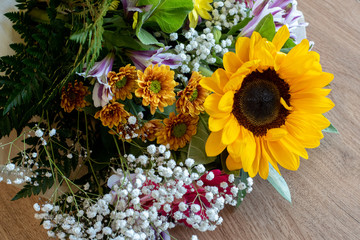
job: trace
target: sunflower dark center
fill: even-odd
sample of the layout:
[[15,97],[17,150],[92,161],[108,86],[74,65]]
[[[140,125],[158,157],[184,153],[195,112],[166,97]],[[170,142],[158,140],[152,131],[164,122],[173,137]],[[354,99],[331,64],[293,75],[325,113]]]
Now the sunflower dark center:
[[187,125],[184,123],[180,123],[178,124],[177,124],[173,127],[172,131],[172,135],[177,138],[180,138],[185,135],[185,134],[187,130]]
[[120,89],[121,88],[125,86],[127,82],[127,78],[124,76],[122,79],[116,82],[116,88]]
[[240,125],[251,131],[256,136],[262,136],[266,135],[268,129],[279,127],[285,123],[286,116],[290,113],[280,104],[280,99],[283,98],[289,106],[290,95],[289,92],[289,85],[282,79],[278,76],[274,70],[269,69],[262,72],[255,71],[248,75],[244,80],[240,89],[235,93],[234,98],[233,113]]

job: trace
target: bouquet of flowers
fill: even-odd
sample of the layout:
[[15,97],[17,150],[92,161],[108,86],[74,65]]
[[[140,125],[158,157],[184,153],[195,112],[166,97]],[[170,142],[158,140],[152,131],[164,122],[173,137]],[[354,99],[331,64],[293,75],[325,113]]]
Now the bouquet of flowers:
[[0,145],[9,147],[8,162],[1,170],[0,180],[21,185],[21,189],[12,200],[42,194],[49,198],[46,204],[34,204],[36,218],[40,219],[49,236],[61,239],[172,239],[168,230],[180,224],[203,231],[213,230],[224,221],[218,214],[226,205],[239,206],[246,194],[252,192],[253,178],[258,175],[268,180],[283,197],[291,202],[290,191],[280,173],[279,166],[291,170],[298,170],[300,158],[309,158],[306,149],[318,147],[325,131],[337,131],[323,115],[335,105],[327,96],[331,90],[327,88],[334,75],[322,71],[319,54],[311,50],[313,44],[306,39],[304,19],[295,0],[29,0],[17,0],[19,11],[5,14],[14,23],[13,27],[21,36],[24,42],[11,44],[15,55],[0,57],[0,71],[5,73],[0,79],[0,137],[7,136],[14,128],[18,135],[13,141]]

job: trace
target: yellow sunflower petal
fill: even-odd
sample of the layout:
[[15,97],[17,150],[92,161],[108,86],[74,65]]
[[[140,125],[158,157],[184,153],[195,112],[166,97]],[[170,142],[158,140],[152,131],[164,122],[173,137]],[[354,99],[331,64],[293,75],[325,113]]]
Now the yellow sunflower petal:
[[235,48],[236,54],[238,57],[242,62],[243,63],[248,61],[249,59],[249,51],[250,39],[246,37],[241,37],[236,41]]
[[269,150],[267,141],[262,141],[262,159],[263,159],[271,164],[277,172],[281,175],[280,171],[278,167],[276,159],[274,159]]
[[222,96],[220,101],[219,102],[218,108],[222,110],[224,112],[228,112],[230,113],[232,111],[234,102],[234,96],[235,92],[231,91],[228,91]]
[[253,32],[251,37],[250,40],[249,49],[250,47],[249,54],[249,60],[253,60],[257,58],[254,58],[254,56],[256,52],[257,48],[255,46],[258,42],[262,40],[262,39],[261,35],[257,32]]
[[224,54],[223,59],[223,64],[226,71],[233,73],[237,71],[241,66],[243,62],[241,61],[235,53],[231,52],[228,52]]
[[230,119],[229,120],[226,124],[223,130],[221,141],[224,145],[228,145],[234,142],[239,135],[240,131],[240,126],[238,122],[235,117],[231,115]]
[[278,141],[274,141],[272,142],[268,142],[268,145],[270,152],[281,166],[289,170],[293,170],[294,171],[298,169],[300,163],[299,160],[299,156],[296,156],[298,155],[292,153],[287,149]]
[[235,159],[229,155],[228,156],[226,160],[226,167],[231,171],[238,170],[242,168],[242,165],[241,160],[240,162],[238,158],[237,160],[239,161],[235,161]]
[[292,152],[300,156],[305,159],[308,159],[308,155],[307,152],[300,142],[290,134],[288,134],[288,135],[281,139],[280,140],[280,141],[283,145],[284,146]]
[[200,80],[200,85],[204,88],[212,92],[214,92],[218,94],[223,94],[223,92],[218,85],[216,81],[215,82],[213,77],[215,73],[213,73],[212,77],[206,77],[201,79],[203,80]]
[[282,128],[273,128],[268,130],[266,136],[265,135],[265,140],[270,141],[276,141],[282,138],[288,134],[288,131],[286,129]]
[[207,155],[210,156],[216,156],[220,154],[226,147],[221,141],[222,131],[217,131],[219,132],[214,132],[210,133],[210,134],[205,145],[205,150]]
[[221,111],[218,107],[222,96],[215,93],[210,95],[206,98],[204,103],[204,107],[207,113],[211,116],[215,118],[221,118],[225,117],[230,113]]
[[227,122],[228,122],[230,115],[229,113],[228,115],[222,118],[214,118],[210,116],[209,119],[209,130],[213,132],[216,132],[222,130]]
[[275,35],[272,41],[276,49],[276,51],[280,51],[280,50],[285,43],[289,38],[290,37],[290,33],[286,25],[285,25],[281,27]]
[[291,104],[294,108],[296,110],[311,113],[317,113],[321,114],[326,112],[332,109],[335,105],[330,99],[322,96],[319,96],[315,94],[312,94],[306,98],[298,99],[291,99]]
[[251,178],[255,177],[259,171],[259,167],[261,159],[261,147],[260,140],[259,138],[255,138],[256,146],[256,150],[254,160],[251,166],[248,170],[248,173]]
[[242,131],[241,136],[244,144],[246,144],[243,147],[241,157],[243,165],[244,171],[248,172],[253,163],[254,159],[255,161],[256,149],[256,142],[254,137],[252,133],[246,129],[242,128]]

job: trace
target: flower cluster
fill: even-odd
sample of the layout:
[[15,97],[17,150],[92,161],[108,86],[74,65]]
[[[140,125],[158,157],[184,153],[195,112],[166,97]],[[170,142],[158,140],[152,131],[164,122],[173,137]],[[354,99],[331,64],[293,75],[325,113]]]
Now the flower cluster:
[[[43,227],[47,230],[50,237],[56,236],[60,239],[102,239],[106,237],[110,239],[153,239],[159,234],[168,235],[168,229],[175,227],[177,223],[182,223],[201,231],[214,230],[223,220],[218,214],[224,207],[226,203],[235,206],[242,191],[252,192],[252,179],[248,178],[245,183],[237,180],[234,175],[228,175],[223,173],[218,169],[207,171],[203,165],[195,165],[194,160],[189,158],[179,165],[172,159],[170,151],[164,146],[148,145],[146,154],[136,157],[131,154],[125,156],[130,168],[135,168],[133,173],[129,174],[120,169],[116,170],[114,174],[109,177],[107,184],[111,191],[100,198],[93,200],[74,197],[70,195],[63,200],[67,207],[82,209],[73,215],[61,212],[60,206],[48,203],[41,206],[35,204],[34,209],[40,213],[36,213],[36,218],[44,220]],[[148,169],[149,165],[154,167]]]
[[[29,15],[29,22],[19,18],[17,29],[32,29],[36,32],[20,30],[26,44],[13,46],[17,55],[13,58],[0,58],[0,68],[8,74],[0,87],[7,94],[0,94],[0,107],[2,132],[10,133],[11,129],[32,129],[15,138],[23,141],[21,149],[14,141],[0,146],[10,146],[8,163],[1,170],[0,181],[25,185],[14,199],[45,193],[49,200],[41,206],[35,203],[36,218],[40,219],[49,236],[69,240],[92,239],[170,239],[169,230],[180,224],[202,231],[212,231],[224,221],[219,212],[227,205],[236,206],[242,202],[246,194],[252,191],[253,177],[259,176],[270,181],[278,189],[288,189],[280,174],[279,166],[295,171],[300,165],[300,157],[309,158],[305,148],[314,148],[319,145],[322,133],[331,123],[322,115],[335,105],[327,96],[331,90],[325,88],[333,79],[333,75],[322,71],[318,54],[309,50],[310,45],[304,34],[298,35],[299,30],[305,32],[302,13],[296,9],[297,0],[193,0],[161,1],[157,4],[141,5],[150,1],[127,0],[115,1],[78,1],[44,4],[38,1],[23,6],[25,14],[35,8],[41,16]],[[21,151],[15,158],[9,159],[13,147]],[[291,196],[279,191],[288,201]]]

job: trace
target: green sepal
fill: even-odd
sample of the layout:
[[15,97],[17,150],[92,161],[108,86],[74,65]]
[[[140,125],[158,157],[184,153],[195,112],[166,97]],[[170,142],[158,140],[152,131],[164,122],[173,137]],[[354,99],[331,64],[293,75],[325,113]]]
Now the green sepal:
[[288,186],[285,180],[274,168],[270,163],[269,166],[269,172],[267,180],[271,183],[273,187],[277,190],[282,197],[291,203],[291,194]]

